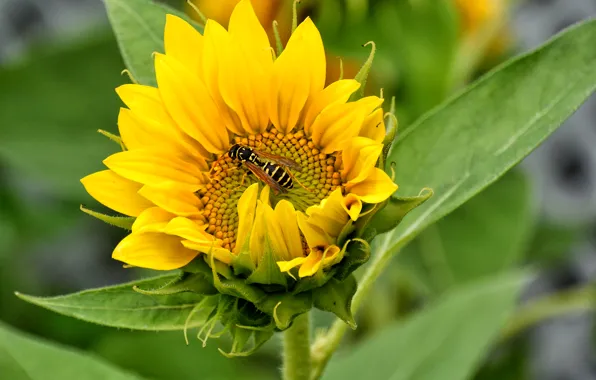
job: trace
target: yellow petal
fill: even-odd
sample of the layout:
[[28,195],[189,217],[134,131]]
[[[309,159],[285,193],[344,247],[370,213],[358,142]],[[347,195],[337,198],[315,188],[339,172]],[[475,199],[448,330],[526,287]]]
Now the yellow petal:
[[273,61],[272,59],[271,48],[267,34],[261,24],[254,11],[250,0],[242,0],[237,5],[231,15],[228,29],[231,36],[248,55],[255,58],[258,65],[262,67],[271,67]]
[[196,191],[199,187],[207,181],[205,174],[199,170],[196,166],[176,156],[171,153],[154,149],[145,149],[141,150],[134,150],[116,153],[103,160],[105,165],[121,176],[143,184],[155,185],[164,182],[174,182],[192,191]]
[[260,256],[265,252],[266,246],[267,223],[266,220],[266,208],[271,206],[264,204],[258,199],[257,203],[254,222],[250,236],[249,242],[249,246],[251,258],[255,264],[258,264]]
[[315,120],[311,128],[312,139],[316,146],[320,148],[323,153],[329,154],[340,149],[345,144],[347,140],[357,136],[364,120],[371,112],[382,104],[383,100],[375,96],[370,96],[351,103],[332,105],[323,110]]
[[147,232],[149,233],[133,233],[124,238],[115,249],[112,256],[113,258],[133,266],[159,270],[171,270],[180,268],[192,261],[198,254],[196,251],[185,248],[181,243],[180,238],[160,233]]
[[349,192],[355,194],[364,202],[373,204],[382,202],[391,196],[396,191],[398,187],[383,170],[375,167],[368,177],[361,182],[346,187]]
[[363,206],[361,201],[359,197],[353,194],[347,194],[344,198],[343,206],[346,212],[352,220],[352,221],[356,221],[360,215]]
[[104,170],[84,177],[81,181],[87,192],[94,198],[102,204],[120,213],[131,216],[137,216],[146,209],[153,206],[153,204],[138,194],[138,192],[142,185],[122,177],[110,170]]
[[383,149],[383,145],[369,138],[357,136],[351,139],[347,142],[342,155],[343,168],[341,172],[342,176],[347,182],[354,183],[364,180],[369,174],[375,166],[378,159]]
[[264,186],[260,194],[259,199],[261,202],[269,206],[271,205],[270,202],[270,188],[267,184],[266,186]]
[[144,186],[138,191],[141,195],[166,211],[173,214],[181,216],[197,216],[201,214],[201,210],[203,206],[201,201],[193,191],[190,191],[185,188],[170,182],[152,186],[148,185]]
[[324,247],[334,243],[334,239],[327,234],[322,228],[313,224],[309,222],[307,216],[299,212],[297,215],[297,219],[298,225],[300,229],[306,240],[309,247]]
[[219,154],[227,151],[229,144],[227,129],[223,127],[223,121],[220,116],[217,106],[209,95],[205,86],[196,74],[189,71],[177,60],[165,55],[155,54],[155,70],[161,96],[169,113],[182,130],[202,144],[209,152]]
[[239,253],[244,247],[246,241],[250,235],[254,221],[256,204],[258,193],[258,183],[254,183],[245,190],[239,199],[237,206],[239,219],[238,224],[236,243],[234,250],[235,253]]
[[308,277],[313,275],[317,273],[321,268],[321,267],[325,268],[330,266],[336,263],[341,260],[340,255],[341,249],[334,245],[326,247],[324,251],[317,249],[313,249],[302,264],[299,270],[299,278]]
[[302,264],[300,268],[298,273],[300,278],[307,277],[311,276],[318,272],[321,265],[321,261],[323,257],[323,251],[319,248],[311,250],[311,251]]
[[[179,147],[192,155],[208,158],[210,154],[200,143],[182,131],[170,116],[165,108],[158,89],[153,87],[133,84],[125,84],[116,89],[117,94],[130,109],[135,118],[135,124],[119,126],[123,140],[128,149],[138,149],[158,145],[162,147],[166,146]],[[144,136],[136,136],[140,133]]]
[[275,208],[276,219],[280,221],[283,240],[286,246],[286,253],[289,258],[302,257],[304,253],[303,250],[300,232],[297,221],[297,213],[292,204],[284,199],[278,202]]
[[329,197],[321,201],[320,205],[311,206],[306,211],[307,215],[309,216],[308,221],[310,224],[316,226],[324,232],[328,236],[334,239],[338,237],[342,230],[348,222],[349,215],[344,206],[345,203],[342,194],[341,189],[338,188],[329,195]]
[[306,133],[310,133],[310,128],[316,117],[328,106],[346,103],[350,96],[360,87],[360,83],[353,79],[345,79],[334,82],[314,96],[312,102],[307,110],[304,122],[304,128]]
[[174,58],[186,67],[189,71],[198,75],[202,75],[203,36],[188,23],[179,17],[171,14],[166,14],[166,22],[164,36],[164,44],[166,54]]
[[205,231],[206,225],[201,225],[187,218],[181,217],[175,217],[168,223],[163,232],[170,235],[178,236],[186,240],[200,243],[203,242],[210,244],[215,241],[214,237]]
[[222,262],[227,264],[231,264],[234,256],[230,251],[217,245],[219,243],[213,242],[198,242],[187,240],[181,240],[184,247],[203,253],[207,254],[212,255],[218,260]]
[[271,248],[274,254],[275,260],[290,260],[294,258],[303,256],[303,249],[299,229],[296,220],[296,212],[291,203],[285,200],[281,200],[277,205],[275,211],[268,205],[263,205],[263,217],[265,222],[266,234]]
[[386,132],[383,117],[383,110],[379,108],[365,118],[359,133],[360,136],[367,137],[376,141],[380,143],[384,140]]
[[280,269],[281,272],[288,272],[292,269],[301,265],[306,259],[306,257],[297,257],[289,261],[278,261],[277,264]]
[[310,18],[308,16],[296,29],[292,35],[293,38],[295,34],[299,38],[303,39],[305,48],[308,53],[305,70],[309,71],[310,81],[310,96],[313,97],[323,89],[325,84],[326,70],[326,60],[324,48],[321,36],[318,30]]
[[239,117],[243,130],[247,133],[254,134],[264,132],[269,124],[268,104],[269,98],[269,86],[271,74],[270,66],[264,66],[246,51],[242,47],[236,40],[231,40],[229,46],[220,47],[221,58],[220,62],[219,85],[222,97],[225,102]]
[[204,32],[205,44],[203,54],[203,72],[204,82],[209,94],[217,106],[225,127],[237,135],[244,135],[245,133],[240,120],[236,112],[229,107],[223,99],[220,89],[220,74],[223,78],[227,73],[222,68],[226,51],[231,42],[230,36],[224,28],[216,22],[212,20],[208,20],[206,24]]
[[164,210],[159,207],[153,207],[143,211],[136,219],[132,226],[132,233],[151,232],[163,232],[168,222],[175,217],[175,215]]
[[324,50],[320,34],[310,18],[308,18],[299,25],[290,38],[284,51],[274,63],[272,76],[269,109],[270,118],[275,127],[284,133],[290,133],[298,122],[305,106],[309,102],[309,98],[312,98],[323,89],[325,80],[325,70],[326,64]]
[[278,219],[278,218],[271,206],[263,204],[263,219],[265,223],[266,239],[269,243],[268,248],[272,250],[275,260],[288,260],[292,258],[289,254],[288,249],[284,240],[282,221]]

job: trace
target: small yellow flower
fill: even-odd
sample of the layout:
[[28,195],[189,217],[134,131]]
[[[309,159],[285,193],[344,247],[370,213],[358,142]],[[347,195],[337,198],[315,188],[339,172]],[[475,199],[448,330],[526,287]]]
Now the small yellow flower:
[[[351,79],[340,80],[325,87],[326,60],[320,33],[308,17],[292,34],[282,54],[275,59],[268,37],[248,0],[242,0],[233,10],[227,30],[215,21],[208,20],[203,36],[181,18],[168,14],[165,31],[165,54],[154,54],[158,88],[135,84],[122,85],[116,91],[127,107],[120,110],[118,126],[126,150],[109,156],[104,162],[108,169],[84,177],[81,182],[92,196],[107,207],[136,219],[131,232],[114,250],[113,257],[130,265],[160,270],[180,269],[201,254],[231,266],[238,257],[248,258],[248,265],[258,270],[266,253],[271,255],[280,270],[290,276],[309,277],[340,262],[343,256],[340,238],[345,229],[358,220],[364,206],[384,202],[398,188],[384,171],[376,167],[385,134],[381,97],[372,96],[348,103],[349,98],[359,87],[359,83]],[[227,154],[233,144],[291,159],[301,167],[300,171],[281,165],[277,166],[293,177],[294,187],[281,192],[273,191],[243,163]]]

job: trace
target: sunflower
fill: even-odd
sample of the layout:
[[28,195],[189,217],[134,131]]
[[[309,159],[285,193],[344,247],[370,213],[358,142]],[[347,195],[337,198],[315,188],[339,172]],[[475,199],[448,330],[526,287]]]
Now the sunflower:
[[[120,213],[136,218],[129,234],[114,249],[113,258],[133,266],[162,270],[182,268],[201,255],[208,261],[232,265],[241,258],[252,271],[268,264],[263,257],[272,257],[276,270],[286,276],[310,277],[341,262],[344,252],[340,244],[343,235],[363,214],[363,208],[383,202],[398,189],[385,172],[376,166],[383,149],[384,130],[382,98],[374,96],[348,101],[361,84],[352,79],[339,80],[325,87],[326,60],[321,35],[309,17],[295,29],[282,53],[277,58],[249,0],[242,0],[232,11],[227,30],[215,21],[207,20],[203,36],[182,18],[167,15],[164,38],[165,54],[154,53],[157,88],[138,84],[126,84],[115,89],[127,108],[121,108],[117,126],[125,149],[103,160],[107,169],[90,175],[81,180],[88,193],[102,204]],[[296,164],[296,169],[265,158],[259,159],[286,173],[284,180],[292,179],[293,187],[270,188],[275,174],[248,170],[246,163],[231,157],[230,148],[235,144],[268,157],[281,157]]]

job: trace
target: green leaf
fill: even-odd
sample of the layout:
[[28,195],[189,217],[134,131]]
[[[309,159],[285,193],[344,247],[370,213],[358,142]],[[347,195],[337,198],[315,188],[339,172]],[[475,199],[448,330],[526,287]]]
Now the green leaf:
[[383,236],[379,241],[384,251],[395,251],[425,228],[461,205],[510,169],[560,126],[596,89],[596,49],[586,49],[596,38],[596,19],[569,29],[539,49],[511,61],[491,72],[462,93],[436,109],[404,132],[395,144],[388,157],[388,166],[393,162],[401,194],[413,194],[423,187],[431,187],[436,194],[424,206],[416,209],[394,230]]
[[454,289],[435,303],[401,323],[396,323],[352,350],[347,354],[332,361],[323,379],[359,379],[372,378],[380,380],[461,380],[468,379],[484,357],[488,348],[514,309],[516,300],[523,282],[521,274],[510,274],[476,282]]
[[328,281],[323,287],[313,290],[313,305],[319,309],[333,313],[345,322],[352,328],[356,329],[356,323],[352,314],[351,307],[352,299],[357,289],[357,281],[353,274],[341,282],[333,278]]
[[113,142],[97,134],[98,129],[116,130],[116,118],[120,103],[113,90],[125,80],[120,74],[123,65],[114,38],[105,32],[96,33],[93,38],[67,47],[60,46],[32,53],[31,59],[17,66],[0,69],[0,82],[2,86],[0,93],[0,156],[19,177],[33,178],[47,188],[48,192],[73,200],[90,200],[79,180],[90,173],[103,169],[102,160],[107,156],[121,149]]
[[277,362],[241,358],[229,359],[220,354],[217,349],[217,342],[209,342],[205,348],[200,342],[191,340],[188,347],[179,333],[163,332],[157,333],[119,331],[104,336],[92,349],[99,354],[119,366],[136,372],[150,379],[193,379],[198,378],[207,380],[230,379],[264,380],[277,378]]
[[380,234],[391,230],[398,226],[406,215],[417,207],[421,205],[429,199],[433,194],[432,189],[425,188],[420,192],[418,196],[408,197],[403,197],[393,196],[388,199],[387,203],[379,212],[375,213],[370,222],[366,227],[375,231],[376,234]]
[[153,56],[154,52],[164,52],[163,38],[166,19],[166,14],[173,14],[187,20],[199,30],[202,30],[183,13],[161,4],[148,0],[104,0],[109,18],[120,47],[121,53],[127,67],[138,82],[142,84],[156,86]]
[[55,344],[48,343],[20,333],[5,325],[0,323],[0,372],[2,379],[19,380],[62,380],[67,379],[90,380],[126,380],[141,379],[140,377],[112,366],[103,360],[75,350]]
[[198,294],[209,295],[218,294],[210,278],[203,273],[182,273],[182,275],[160,287],[151,289],[146,289],[135,286],[134,290],[143,294],[152,295],[167,295],[176,294],[184,292],[192,292]]
[[[157,277],[133,282],[125,284],[88,290],[68,295],[53,297],[37,297],[16,293],[19,297],[26,301],[64,315],[99,324],[113,327],[155,331],[170,330],[183,330],[188,316],[192,309],[203,297],[193,293],[184,293],[158,296],[142,294],[134,290],[134,286],[144,289],[158,288],[176,279],[178,275],[165,275]],[[202,324],[203,320],[198,317],[188,321],[187,327],[192,328]]]
[[508,270],[518,263],[526,250],[532,230],[534,218],[528,181],[520,172],[512,171],[437,223],[430,226],[399,255],[399,262],[415,269],[435,291],[442,292],[451,286]]

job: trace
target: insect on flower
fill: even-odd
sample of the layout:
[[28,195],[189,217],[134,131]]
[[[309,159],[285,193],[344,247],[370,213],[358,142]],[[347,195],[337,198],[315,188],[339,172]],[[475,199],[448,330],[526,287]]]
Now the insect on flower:
[[290,168],[299,172],[302,171],[302,167],[293,160],[285,157],[257,150],[250,147],[238,144],[234,144],[230,149],[227,154],[232,160],[238,160],[258,178],[273,189],[276,194],[284,193],[293,188],[293,177],[288,170]]

